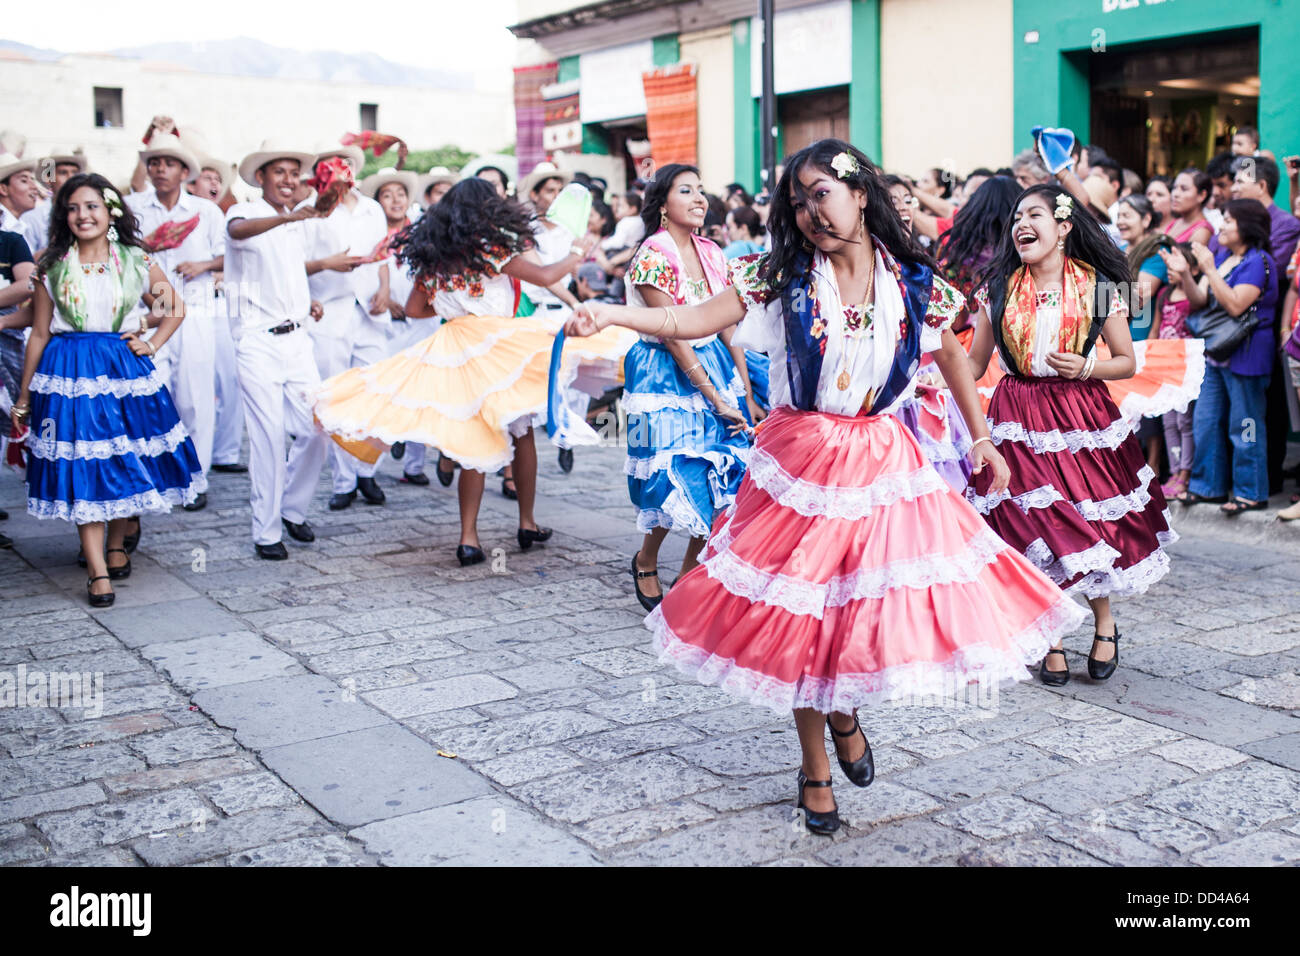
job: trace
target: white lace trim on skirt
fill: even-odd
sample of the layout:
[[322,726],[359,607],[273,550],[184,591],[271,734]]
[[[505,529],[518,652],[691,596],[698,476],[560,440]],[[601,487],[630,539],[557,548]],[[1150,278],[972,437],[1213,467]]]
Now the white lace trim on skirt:
[[925,494],[950,490],[949,486],[928,462],[915,471],[879,474],[866,486],[824,486],[793,477],[785,471],[775,459],[758,447],[750,450],[749,473],[755,484],[777,502],[807,517],[821,516],[854,520],[868,516],[874,508],[892,504],[900,500],[913,500]]
[[189,437],[182,423],[178,421],[167,433],[146,439],[133,439],[126,436],[116,436],[110,439],[68,442],[42,439],[34,428],[27,442],[30,453],[35,457],[45,460],[107,459],[113,457],[133,455],[139,458],[151,458],[173,452]]
[[65,501],[51,501],[28,497],[27,512],[39,519],[58,519],[69,520],[78,525],[108,521],[149,513],[166,513],[175,505],[192,503],[200,493],[207,491],[207,481],[201,472],[192,473],[190,484],[184,488],[168,488],[160,492],[153,489],[126,498],[101,501],[76,500],[70,503]]
[[956,555],[935,554],[893,561],[884,565],[834,577],[823,585],[787,575],[766,572],[752,565],[728,549],[732,539],[729,524],[715,538],[711,546],[715,553],[702,562],[709,574],[731,594],[781,608],[794,615],[810,615],[821,620],[827,607],[839,607],[858,600],[883,598],[889,591],[901,588],[924,589],[941,584],[973,582],[1009,546],[989,528],[984,528],[968,541],[964,550]]
[[38,373],[33,376],[30,386],[31,391],[40,394],[56,394],[66,398],[95,397],[110,395],[119,399],[127,396],[142,397],[155,394],[165,385],[156,369],[152,369],[147,375],[130,379],[120,379],[102,375],[94,377],[79,377],[73,378]]
[[[1152,499],[1148,486],[1156,477],[1149,465],[1144,465],[1136,477],[1140,487],[1130,493],[1123,493],[1097,501],[1087,499],[1077,502],[1069,502],[1084,520],[1092,522],[1114,521],[1129,514],[1144,511]],[[982,514],[988,514],[998,505],[1008,501],[1013,502],[1024,514],[1035,508],[1045,508],[1057,501],[1067,501],[1066,497],[1051,485],[1044,485],[1012,497],[1006,490],[987,496],[976,494],[971,487],[967,487],[967,497],[974,508]]]
[[793,684],[738,665],[734,659],[717,657],[678,638],[668,626],[659,607],[646,618],[646,626],[653,631],[654,648],[662,661],[670,661],[680,672],[705,685],[715,685],[736,696],[782,714],[797,708],[810,708],[822,713],[851,712],[853,708],[903,698],[943,696],[973,681],[992,684],[1029,678],[1026,666],[1039,660],[1061,636],[1081,625],[1088,612],[1065,596],[1025,629],[1009,639],[1014,649],[1004,650],[981,644],[959,648],[947,661],[900,664],[874,673],[842,673],[833,678],[805,678]]
[[991,436],[994,442],[1012,441],[1027,445],[1037,453],[1059,453],[1067,450],[1073,454],[1082,450],[1117,449],[1134,430],[1136,422],[1121,416],[1105,428],[1097,431],[1073,430],[1063,432],[1059,430],[1041,431],[1028,430],[1019,422],[1005,421],[991,426]]

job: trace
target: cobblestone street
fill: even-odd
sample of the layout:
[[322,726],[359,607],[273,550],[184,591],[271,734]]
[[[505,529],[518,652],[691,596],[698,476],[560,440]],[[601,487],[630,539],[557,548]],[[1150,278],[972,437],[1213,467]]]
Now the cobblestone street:
[[[550,543],[522,553],[514,542],[516,511],[490,475],[479,529],[489,563],[462,570],[453,557],[458,530],[455,490],[399,484],[391,461],[380,474],[388,504],[328,512],[328,482],[322,480],[311,515],[316,544],[287,541],[289,562],[258,561],[250,545],[247,477],[213,474],[207,510],[146,519],[131,578],[116,583],[115,607],[91,611],[71,525],[26,517],[19,479],[6,470],[0,492],[15,550],[0,552],[0,675],[103,674],[100,706],[0,708],[0,863],[25,865],[830,864],[1295,865],[1300,859],[1300,591],[1294,579],[1300,532],[1251,514],[1233,526],[1213,512],[1174,516],[1181,533],[1171,574],[1141,599],[1118,602],[1121,664],[1105,685],[1086,678],[1087,629],[1066,640],[1074,679],[1058,691],[1034,681],[1002,689],[991,706],[885,707],[862,714],[879,779],[860,791],[835,771],[835,794],[847,826],[833,840],[809,835],[792,814],[798,746],[791,718],[736,704],[723,692],[688,682],[653,657],[627,570],[637,541],[618,448],[579,449],[573,474],[563,476],[543,439],[537,519],[557,531]],[[673,534],[664,550],[665,580],[671,580],[686,540]]]

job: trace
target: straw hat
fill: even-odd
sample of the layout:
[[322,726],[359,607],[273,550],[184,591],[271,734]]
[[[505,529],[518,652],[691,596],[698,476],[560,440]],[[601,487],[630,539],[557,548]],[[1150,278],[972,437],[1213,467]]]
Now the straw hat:
[[201,166],[195,155],[175,134],[154,134],[147,146],[139,152],[140,159],[147,166],[150,159],[158,157],[170,157],[187,166],[187,182],[195,181],[201,170]]
[[545,162],[537,165],[520,183],[516,195],[522,200],[529,199],[534,189],[547,179],[559,179],[562,186],[567,185],[573,178],[573,171],[560,170],[553,163]]
[[417,183],[421,180],[414,172],[387,167],[383,168],[360,182],[359,187],[363,194],[372,199],[377,198],[378,191],[385,185],[391,183],[400,183],[407,191],[408,202],[414,201],[418,198],[417,191]]
[[239,175],[244,182],[256,188],[261,188],[255,177],[256,172],[268,163],[280,159],[292,159],[298,161],[302,169],[309,170],[313,164],[314,154],[299,150],[278,140],[265,140],[259,150],[246,156],[239,164]]
[[38,164],[39,160],[22,160],[10,153],[0,153],[0,183],[17,173],[25,170],[34,174]]
[[71,151],[55,153],[43,158],[43,161],[56,165],[67,164],[76,164],[80,173],[88,172],[88,160],[80,146]]
[[361,149],[355,146],[346,146],[326,144],[318,144],[317,152],[309,168],[304,166],[304,174],[310,175],[313,171],[316,164],[325,159],[337,156],[346,159],[352,168],[354,178],[360,175],[361,171],[365,164],[365,154]]
[[422,201],[425,194],[431,186],[437,183],[445,183],[453,185],[458,181],[458,177],[445,166],[434,166],[425,174],[418,177],[416,191],[411,194],[412,201]]

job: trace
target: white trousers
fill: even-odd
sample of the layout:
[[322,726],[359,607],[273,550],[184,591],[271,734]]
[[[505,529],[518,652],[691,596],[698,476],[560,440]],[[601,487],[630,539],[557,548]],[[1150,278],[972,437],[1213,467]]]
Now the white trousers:
[[215,428],[214,316],[211,300],[201,302],[186,302],[186,316],[175,333],[157,353],[154,362],[170,393],[180,418],[194,443],[200,466],[206,476],[212,462]]
[[[388,329],[388,356],[395,355],[405,349],[422,341],[437,331],[440,322],[437,318],[421,319],[393,320]],[[426,445],[407,442],[405,457],[402,463],[404,474],[411,475],[422,474],[426,458]]]
[[215,312],[213,320],[215,394],[216,404],[212,460],[216,464],[237,464],[240,458],[244,429],[244,415],[238,376],[234,339],[224,297],[215,299]]
[[[352,367],[373,364],[389,356],[388,336],[384,325],[373,319],[352,299],[339,299],[323,302],[324,316],[317,322],[308,323],[319,373],[322,380],[341,373]],[[332,488],[335,493],[347,493],[355,490],[358,477],[373,477],[380,462],[367,463],[345,451],[341,446],[331,440],[329,453],[332,473]]]
[[[301,328],[281,336],[262,331],[244,331],[235,348],[249,443],[249,471],[253,537],[256,544],[271,544],[281,540],[281,517],[293,523],[303,523],[323,465],[328,438],[314,425],[311,396],[320,381],[309,335]],[[284,448],[286,433],[294,437],[286,460]]]

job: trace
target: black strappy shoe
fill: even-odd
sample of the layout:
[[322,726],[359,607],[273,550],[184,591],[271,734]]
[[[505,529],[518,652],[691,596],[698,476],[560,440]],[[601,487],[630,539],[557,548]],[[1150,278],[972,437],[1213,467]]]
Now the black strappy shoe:
[[809,832],[820,835],[831,835],[840,829],[841,824],[837,806],[826,812],[811,811],[803,802],[803,792],[805,787],[830,788],[832,784],[831,780],[819,781],[809,780],[802,769],[798,770],[797,781],[798,788],[797,797],[797,809],[803,813],[805,825]]
[[[844,732],[837,731],[831,722],[830,714],[827,715],[827,725],[831,732],[836,748],[837,759],[842,770],[848,779],[858,787],[865,787],[871,784],[874,778],[874,763],[870,745],[861,727],[855,710],[853,714],[855,724],[851,730]],[[833,738],[851,738],[858,734],[862,734],[865,750],[863,755],[855,761],[847,761],[839,756],[838,745]]]
[[1094,641],[1108,642],[1115,645],[1113,657],[1107,661],[1098,661],[1090,654],[1088,658],[1088,671],[1091,678],[1096,681],[1103,681],[1108,679],[1117,668],[1118,660],[1118,641],[1121,635],[1116,627],[1116,633],[1112,636],[1094,635]]
[[128,556],[125,564],[117,567],[108,566],[108,577],[112,580],[118,580],[128,578],[131,573],[131,561],[128,552],[123,548],[119,549],[108,549],[106,554],[121,553]]
[[650,596],[643,593],[639,586],[639,579],[658,576],[657,570],[647,571],[640,571],[637,566],[638,552],[632,559],[631,569],[634,579],[634,586],[638,600],[646,611],[652,611],[663,601],[663,594],[656,596]]
[[142,527],[140,516],[134,516],[135,528],[134,532],[129,533],[124,536],[123,547],[129,553],[133,553],[136,549],[140,540]]
[[1041,682],[1049,686],[1062,686],[1069,682],[1070,676],[1068,668],[1062,671],[1049,671],[1046,667],[1047,656],[1053,654],[1060,654],[1064,659],[1065,655],[1064,649],[1052,649],[1048,651],[1040,665],[1039,676]]
[[93,593],[93,585],[95,581],[102,580],[111,580],[107,574],[90,578],[87,583],[88,602],[91,607],[99,608],[112,606],[115,600],[115,594],[111,589],[109,593],[100,595]]

